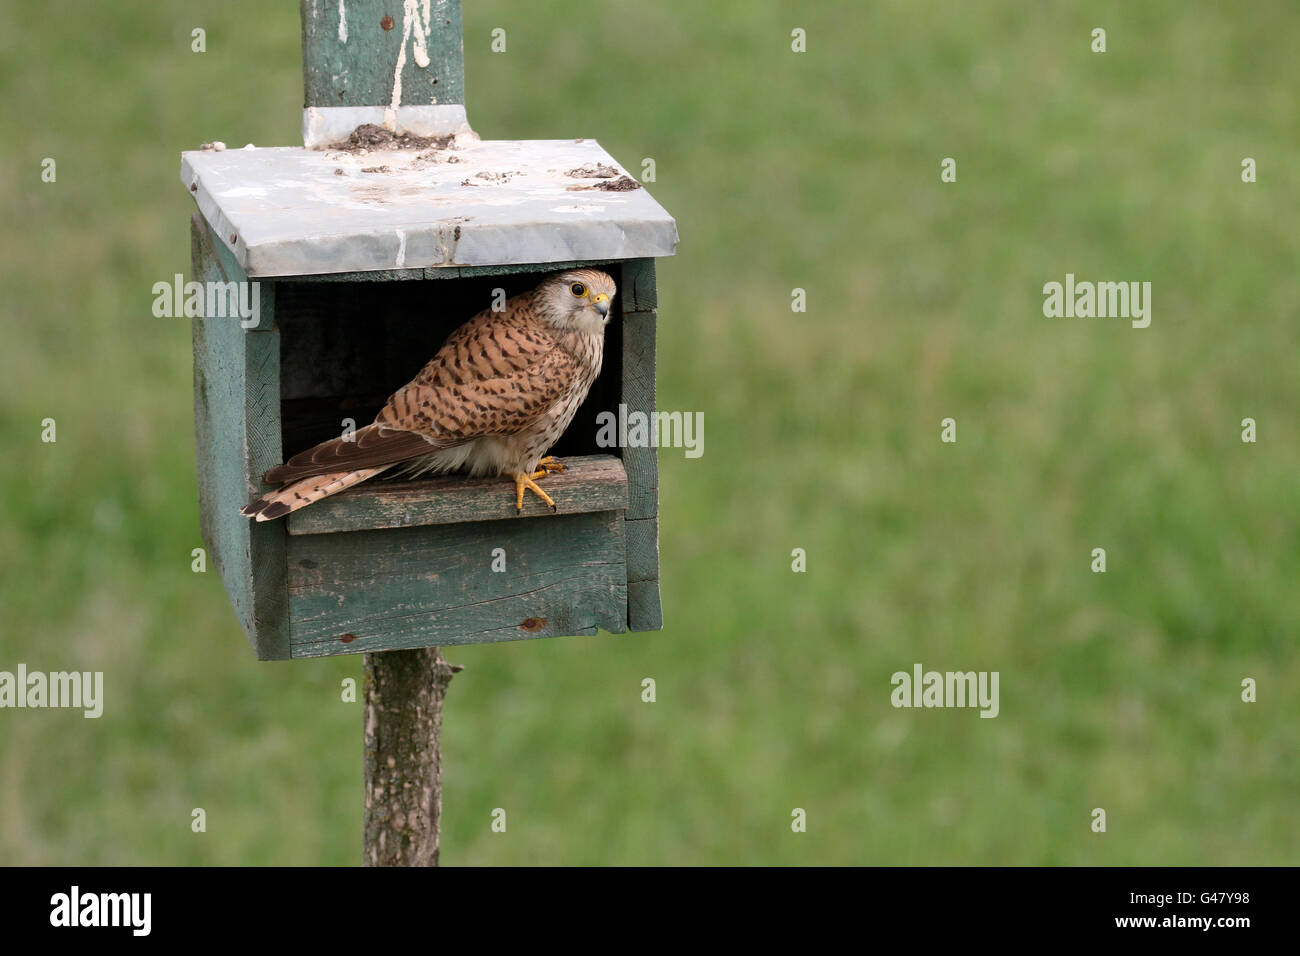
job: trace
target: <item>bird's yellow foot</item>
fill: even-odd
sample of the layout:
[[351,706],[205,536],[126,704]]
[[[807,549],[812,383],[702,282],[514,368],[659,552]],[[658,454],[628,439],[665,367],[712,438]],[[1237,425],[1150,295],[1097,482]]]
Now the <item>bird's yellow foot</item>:
[[516,501],[517,513],[522,511],[525,489],[530,489],[542,499],[552,510],[556,509],[555,501],[535,482],[535,478],[544,476],[547,472],[539,471],[538,473],[530,476],[521,471],[513,475],[516,486]]
[[563,473],[566,467],[557,459],[552,456],[547,456],[539,461],[538,465],[538,469],[532,476],[534,479],[548,475],[552,473]]

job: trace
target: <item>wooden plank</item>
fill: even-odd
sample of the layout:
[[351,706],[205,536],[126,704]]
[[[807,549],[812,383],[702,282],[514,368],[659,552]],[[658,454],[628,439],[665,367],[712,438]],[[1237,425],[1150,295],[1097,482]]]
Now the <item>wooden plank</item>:
[[368,481],[287,516],[289,535],[309,535],[390,528],[401,528],[527,518],[551,518],[562,515],[623,510],[627,502],[627,479],[622,462],[614,456],[600,455],[562,459],[566,471],[548,476],[538,482],[558,505],[555,513],[531,491],[526,491],[524,512],[516,512],[513,481],[503,478],[472,478],[461,475],[447,475],[424,480]]
[[591,266],[601,268],[605,263],[571,262],[534,263],[488,266],[433,266],[415,269],[359,271],[340,273],[316,274],[276,277],[280,281],[294,282],[333,283],[407,281],[427,279],[463,279],[542,272],[557,272],[572,268]]
[[623,308],[625,312],[653,312],[657,310],[658,304],[657,296],[655,258],[625,260],[622,269],[622,281],[621,288]]
[[629,583],[659,579],[658,521],[656,517],[645,519],[625,521],[625,534]]
[[[628,413],[639,411],[649,415],[655,410],[656,393],[655,374],[655,340],[657,317],[655,312],[625,313],[623,317],[623,403],[627,405]],[[628,474],[628,507],[626,517],[630,520],[653,518],[658,512],[657,450],[653,447],[622,448],[622,458]]]
[[[623,448],[622,455],[628,474],[628,507],[625,513],[628,574],[628,629],[634,631],[662,629],[662,613],[659,590],[657,449],[649,448]],[[656,359],[657,299],[654,259],[642,259],[625,262],[622,272],[623,308],[623,402],[630,412],[637,411],[652,414],[656,406]]]
[[[434,266],[412,269],[392,269],[335,273],[277,276],[263,281],[315,283],[333,283],[415,281],[423,279],[465,279],[537,273],[556,273],[578,268],[598,268],[609,272],[617,278],[620,269],[627,269],[629,264],[654,263],[654,259],[636,259],[632,260],[573,260],[552,262],[470,266]],[[623,307],[631,311],[645,310],[653,299],[653,293],[646,297],[645,275],[644,271],[635,271],[634,276],[635,285],[630,287],[634,298],[631,305],[624,301]],[[653,267],[651,267],[649,282],[653,283]],[[621,296],[624,283],[620,283]],[[640,308],[634,308],[639,302]]]
[[628,584],[628,631],[641,631],[662,630],[663,624],[659,585],[659,581],[641,581]]
[[280,282],[343,283],[367,282],[417,281],[426,278],[426,268],[416,268],[412,269],[392,269],[351,272],[282,276],[274,277],[274,281]]
[[[260,659],[288,658],[288,622],[285,577],[284,529],[265,525],[259,528],[238,514],[238,509],[261,490],[260,475],[279,460],[278,339],[273,330],[274,296],[261,289],[261,322],[257,329],[244,330],[236,318],[193,318],[196,465],[203,539],[243,627]],[[197,281],[243,282],[248,280],[226,250],[210,233],[200,215],[192,218],[193,274]]]
[[610,267],[618,264],[617,260],[572,260],[566,261],[496,265],[463,266],[449,267],[433,266],[425,269],[425,278],[478,278],[529,273],[556,273],[579,268],[595,268],[611,271]]
[[[490,522],[290,537],[288,575],[292,655],[297,658],[427,646],[483,643],[606,631],[621,632],[627,629],[627,590],[621,515],[615,511],[557,517],[547,521]],[[505,571],[493,571],[494,549],[504,551]]]
[[[433,9],[429,22],[405,22],[404,5],[393,0],[301,0],[301,14],[305,107],[321,107],[464,104],[464,73],[460,0],[441,0],[436,4],[412,4],[418,11]],[[399,53],[406,47],[400,77],[400,98],[395,105],[393,101]],[[427,51],[427,67],[418,64],[416,32],[424,34],[423,50]]]

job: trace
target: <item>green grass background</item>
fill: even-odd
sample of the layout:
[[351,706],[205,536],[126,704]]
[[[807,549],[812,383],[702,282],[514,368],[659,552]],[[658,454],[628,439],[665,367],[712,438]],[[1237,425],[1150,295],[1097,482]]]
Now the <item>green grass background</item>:
[[[464,11],[470,120],[485,138],[595,137],[628,168],[656,159],[655,197],[679,219],[680,254],[660,264],[660,407],[705,412],[705,456],[660,452],[664,631],[448,650],[461,665],[445,717],[445,864],[736,863],[1287,864],[1300,858],[1296,621],[1300,619],[1297,382],[1300,18],[1292,2],[881,2],[846,4],[474,0]],[[298,143],[302,83],[296,3],[21,3],[0,1],[0,307],[4,335],[0,381],[0,668],[105,670],[107,710],[97,722],[68,711],[0,711],[0,864],[356,864],[361,856],[361,708],[340,700],[341,680],[360,677],[360,658],[257,664],[213,573],[192,574],[190,550],[198,545],[188,321],[153,318],[151,284],[188,270],[190,198],[178,179],[179,152],[209,140],[270,145]],[[1001,672],[1001,715],[892,709],[889,676],[913,665]],[[1043,318],[1041,286],[1065,276],[1153,282],[1153,323]],[[1091,548],[1107,548],[1109,572],[1089,573]],[[958,183],[940,184],[940,160],[958,159]],[[1108,29],[1108,53],[1089,52],[1092,27]],[[958,443],[940,444],[939,421],[957,419]],[[1242,157],[1258,160],[1259,183],[1240,182]],[[490,30],[507,29],[508,53],[489,52]],[[1259,680],[1259,702],[1240,702],[1244,676]],[[1091,808],[1108,810],[1108,833],[1090,831]],[[192,27],[207,29],[207,53],[190,53]],[[792,288],[807,289],[808,313],[790,312]],[[1258,444],[1240,442],[1245,416],[1258,420]],[[40,443],[44,417],[57,419],[58,443]],[[807,53],[790,52],[792,28],[807,29]],[[658,702],[640,702],[642,678],[656,678]],[[45,156],[57,159],[57,184],[39,180]],[[807,833],[791,833],[792,808],[808,811]],[[508,810],[507,833],[490,832],[494,807]],[[193,807],[207,810],[207,833],[190,832]],[[807,549],[808,572],[791,573],[794,547]]]

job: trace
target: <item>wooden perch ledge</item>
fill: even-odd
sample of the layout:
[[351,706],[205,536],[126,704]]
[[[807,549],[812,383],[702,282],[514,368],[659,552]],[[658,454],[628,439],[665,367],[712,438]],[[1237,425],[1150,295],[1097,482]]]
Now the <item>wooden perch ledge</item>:
[[513,482],[507,478],[469,478],[459,474],[420,480],[371,480],[287,516],[287,530],[290,536],[497,520],[621,510],[627,508],[627,476],[621,459],[608,455],[561,458],[565,470],[538,480],[557,505],[555,513],[531,491],[526,491],[523,512],[516,512]]

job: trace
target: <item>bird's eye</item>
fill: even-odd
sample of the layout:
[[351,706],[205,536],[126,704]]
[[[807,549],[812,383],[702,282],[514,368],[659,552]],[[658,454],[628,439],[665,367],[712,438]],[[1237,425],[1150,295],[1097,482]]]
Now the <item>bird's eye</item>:
[[579,297],[587,295],[587,289],[584,284],[575,282],[570,286],[570,290],[573,295]]

